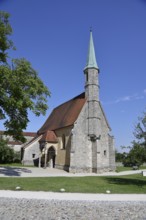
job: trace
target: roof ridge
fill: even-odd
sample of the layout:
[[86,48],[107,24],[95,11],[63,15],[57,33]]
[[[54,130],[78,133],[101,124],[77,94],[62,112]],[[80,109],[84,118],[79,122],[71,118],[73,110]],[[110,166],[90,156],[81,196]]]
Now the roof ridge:
[[61,104],[57,106],[52,110],[54,110],[63,105],[66,104],[66,103],[76,99],[80,97],[82,97],[83,94],[85,99],[85,92],[82,92],[82,93],[72,98],[67,101],[66,101]]

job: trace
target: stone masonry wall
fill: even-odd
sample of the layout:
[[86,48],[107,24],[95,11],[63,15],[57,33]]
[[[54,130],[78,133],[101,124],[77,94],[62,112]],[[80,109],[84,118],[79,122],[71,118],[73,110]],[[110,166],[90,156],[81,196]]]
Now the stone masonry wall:
[[[68,170],[69,170],[70,162],[70,154],[71,138],[71,134],[73,126],[69,126],[65,128],[59,129],[55,131],[58,139],[57,150],[57,152],[55,164],[55,168],[63,169]],[[64,134],[65,136],[65,148],[63,148],[63,143],[61,142],[63,142],[62,138]]]
[[38,160],[39,157],[41,152],[40,153],[39,140],[41,137],[41,136],[38,138],[23,150],[25,151],[24,156],[22,162],[23,165],[34,165],[35,160]]
[[99,141],[98,139],[94,142],[91,141],[89,136],[88,135],[88,123],[87,116],[86,118],[88,108],[88,104],[85,104],[85,105],[81,112],[79,117],[74,126],[72,139],[71,144],[72,146],[70,156],[71,154],[70,172],[99,172],[97,173],[108,171],[115,167],[114,156],[114,146],[112,140],[109,143],[109,136],[110,128],[109,128],[103,112],[99,104],[99,108],[98,111],[100,115],[101,120],[100,121],[100,133],[98,133],[99,129],[98,128],[97,135],[101,135]]
[[87,135],[87,123],[86,116],[87,106],[85,103],[85,105],[80,113],[80,114],[75,124],[74,123],[73,134],[71,140],[70,162],[70,172],[74,172],[78,173],[83,172],[92,172],[92,165],[91,161],[92,155],[91,150],[92,146],[88,136]]

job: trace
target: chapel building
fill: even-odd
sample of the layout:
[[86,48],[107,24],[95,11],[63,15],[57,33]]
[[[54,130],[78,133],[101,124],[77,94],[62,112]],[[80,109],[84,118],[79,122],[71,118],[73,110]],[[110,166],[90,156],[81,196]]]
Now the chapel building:
[[46,121],[38,131],[36,136],[28,143],[23,148],[23,159],[22,161],[24,165],[33,164],[39,166],[61,169],[74,173],[99,173],[107,171],[115,171],[115,157],[114,138],[110,135],[111,129],[105,115],[99,99],[99,69],[96,60],[92,31],[90,31],[90,38],[87,62],[84,69],[85,81],[85,91],[81,94],[58,106],[54,109]]

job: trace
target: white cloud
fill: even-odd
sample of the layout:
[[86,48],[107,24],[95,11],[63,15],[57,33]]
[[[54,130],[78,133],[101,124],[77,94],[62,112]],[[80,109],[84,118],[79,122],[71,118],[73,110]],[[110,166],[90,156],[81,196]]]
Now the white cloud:
[[116,100],[115,103],[117,103],[126,101],[130,101],[132,98],[132,96],[124,96],[126,97],[121,97]]
[[144,92],[145,95],[146,93],[146,89],[145,88],[143,92]]
[[141,96],[137,96],[135,99],[137,100],[142,99],[144,99],[144,96],[142,94]]
[[[134,95],[129,95],[122,97],[119,98],[113,101],[105,102],[102,103],[104,104],[116,104],[122,102],[127,102],[137,100],[143,99],[146,97],[142,94],[132,94]],[[144,92],[146,96],[146,89],[144,89]]]
[[128,101],[137,100],[142,99],[145,97],[142,95],[135,94],[133,95],[129,96],[131,95],[127,96],[125,96],[117,99],[115,102],[116,103]]

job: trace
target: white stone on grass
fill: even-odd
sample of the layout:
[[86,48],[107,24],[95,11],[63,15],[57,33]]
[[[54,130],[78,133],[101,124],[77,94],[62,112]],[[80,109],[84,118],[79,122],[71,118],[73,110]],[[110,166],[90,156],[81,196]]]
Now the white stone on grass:
[[61,187],[60,192],[65,192],[65,190],[66,189],[62,188]]
[[19,190],[22,188],[19,186],[18,186],[14,189]]

